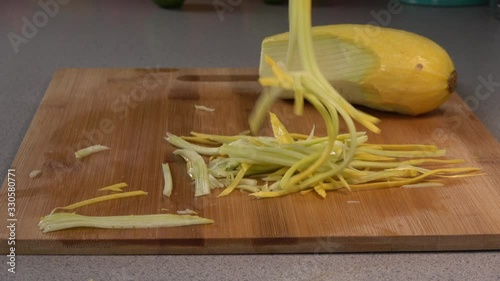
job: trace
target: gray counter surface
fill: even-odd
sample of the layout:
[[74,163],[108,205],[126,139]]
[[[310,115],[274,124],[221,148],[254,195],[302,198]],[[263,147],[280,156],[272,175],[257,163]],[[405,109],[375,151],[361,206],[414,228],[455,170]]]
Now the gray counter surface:
[[[267,6],[258,1],[242,0],[237,1],[219,0],[210,1],[188,0],[183,10],[175,11],[158,9],[151,1],[96,1],[56,0],[22,1],[12,0],[0,2],[0,180],[3,181],[53,74],[58,68],[144,67],[258,67],[261,40],[266,36],[285,31],[287,27],[287,8],[283,6]],[[488,252],[431,253],[267,255],[155,256],[21,256],[17,258],[16,274],[7,273],[6,257],[1,258],[0,280],[133,280],[413,280],[500,280],[500,253]],[[477,7],[443,8],[414,6],[401,4],[396,10],[387,8],[395,2],[343,0],[339,1],[316,1],[313,13],[314,25],[341,23],[368,23],[413,31],[434,40],[446,49],[454,61],[459,75],[458,93],[467,101],[475,113],[496,139],[500,140],[500,21],[490,18],[487,6]],[[213,5],[221,3],[227,4],[222,12]]]

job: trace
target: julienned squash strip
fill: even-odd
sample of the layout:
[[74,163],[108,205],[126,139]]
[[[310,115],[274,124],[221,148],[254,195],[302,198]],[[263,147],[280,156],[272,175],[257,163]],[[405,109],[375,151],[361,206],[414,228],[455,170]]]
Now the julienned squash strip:
[[164,181],[163,191],[162,192],[164,196],[170,197],[171,194],[173,189],[173,181],[169,164],[167,163],[163,163],[162,166],[162,170]]
[[85,216],[73,213],[54,213],[41,218],[41,219],[38,225],[40,230],[44,232],[44,233],[79,227],[105,228],[110,229],[130,229],[149,228],[170,227],[187,226],[191,225],[210,224],[215,221],[197,216],[187,215],[163,214],[139,215],[113,216]]
[[121,193],[113,194],[102,196],[97,197],[90,199],[85,200],[75,203],[69,205],[64,207],[57,207],[50,213],[52,214],[56,211],[60,210],[71,211],[69,210],[74,210],[81,207],[96,203],[117,199],[138,196],[147,195],[148,193],[144,191],[140,190],[136,191],[133,191]]
[[80,159],[81,159],[90,155],[96,153],[107,150],[110,150],[110,148],[106,146],[102,145],[93,145],[79,150],[75,152],[75,158]]
[[119,192],[123,192],[122,188],[128,187],[128,185],[126,183],[122,182],[123,183],[119,183],[108,186],[98,189],[98,191],[110,191]]

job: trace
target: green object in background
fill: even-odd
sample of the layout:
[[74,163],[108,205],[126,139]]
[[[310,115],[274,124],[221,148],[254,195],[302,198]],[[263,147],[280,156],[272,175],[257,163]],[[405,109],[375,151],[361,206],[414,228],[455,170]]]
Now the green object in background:
[[406,3],[419,5],[436,6],[463,6],[480,5],[484,5],[488,3],[488,0],[400,0],[401,2]]
[[154,0],[155,3],[159,6],[163,8],[173,9],[180,8],[181,8],[184,2],[184,0]]

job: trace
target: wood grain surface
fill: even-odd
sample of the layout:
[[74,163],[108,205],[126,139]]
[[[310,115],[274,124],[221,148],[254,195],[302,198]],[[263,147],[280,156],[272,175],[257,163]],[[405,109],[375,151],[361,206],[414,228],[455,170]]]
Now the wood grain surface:
[[[221,134],[236,134],[248,129],[247,118],[261,89],[257,82],[257,69],[64,69],[56,72],[11,167],[16,169],[16,254],[149,254],[252,253],[414,251],[473,250],[500,249],[500,146],[456,94],[436,111],[419,117],[408,117],[362,109],[381,118],[382,135],[369,134],[371,143],[420,143],[435,144],[448,150],[448,157],[465,159],[468,166],[481,167],[487,175],[470,178],[446,179],[444,187],[407,189],[401,188],[356,192],[330,192],[325,200],[313,193],[304,195],[296,194],[274,199],[256,199],[243,192],[234,192],[229,196],[217,199],[218,189],[208,196],[195,198],[193,185],[187,174],[184,161],[171,153],[175,149],[162,139],[167,131],[183,136],[192,131]],[[119,182],[129,183],[127,191],[144,190],[149,195],[100,203],[79,209],[77,213],[87,215],[117,215],[171,213],[189,208],[216,222],[211,225],[150,229],[115,230],[80,228],[45,234],[38,230],[37,222],[55,207],[106,194],[96,189]],[[280,101],[273,109],[292,132],[308,133],[315,124],[317,134],[325,134],[325,128],[318,114],[308,106],[303,117],[294,117],[290,101]],[[160,166],[164,162],[170,162],[175,187],[170,198],[162,196],[163,179]],[[91,144],[108,145],[112,149],[81,160],[75,159],[74,152]],[[5,180],[0,193],[1,203],[0,218],[7,218],[7,184]],[[7,253],[8,228],[2,227],[0,231],[1,253]],[[215,112],[196,111],[193,105],[203,105],[215,108]],[[29,178],[30,171],[39,169],[44,173],[36,179]],[[271,135],[270,127],[265,125],[260,134]]]

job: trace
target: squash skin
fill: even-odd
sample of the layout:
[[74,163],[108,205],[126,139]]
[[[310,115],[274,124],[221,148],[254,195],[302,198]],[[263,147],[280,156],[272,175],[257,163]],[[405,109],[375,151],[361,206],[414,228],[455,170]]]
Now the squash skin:
[[[313,27],[313,38],[328,35],[357,45],[361,48],[368,48],[377,58],[377,64],[366,71],[362,79],[337,81],[332,77],[327,77],[332,84],[349,102],[384,111],[395,112],[407,115],[418,115],[434,110],[447,100],[455,90],[457,82],[457,76],[453,62],[447,52],[433,41],[417,34],[405,31],[368,25],[342,24],[338,25],[319,26]],[[271,42],[288,41],[288,32],[263,39],[263,47]]]

